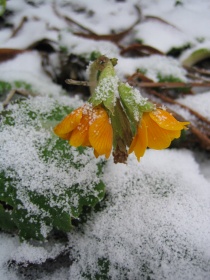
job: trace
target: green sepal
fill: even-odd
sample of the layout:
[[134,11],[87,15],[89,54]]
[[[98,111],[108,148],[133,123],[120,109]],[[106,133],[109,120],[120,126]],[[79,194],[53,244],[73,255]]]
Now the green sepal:
[[[114,136],[113,137],[113,144],[114,150],[117,146],[124,146],[125,147],[130,145],[133,133],[132,132],[130,123],[128,118],[126,114],[123,109],[119,99],[117,99],[116,104],[114,108],[114,115],[111,115],[111,121],[113,129]],[[123,147],[121,148],[124,149]]]
[[129,85],[125,83],[120,83],[118,89],[122,104],[125,109],[130,121],[133,123],[139,122],[144,112],[149,112],[153,110],[154,108],[154,104],[151,104],[153,103],[147,101],[147,99],[141,96],[140,92]]
[[116,75],[113,64],[112,63],[110,59],[106,64],[106,66],[100,73],[98,81],[100,82],[101,81],[105,78],[113,77],[116,76]]
[[97,84],[97,86],[95,87],[91,97],[88,101],[94,105],[92,106],[97,106],[103,103],[104,106],[113,114],[114,110],[115,100],[116,93],[118,85],[118,79],[116,76],[115,70],[114,69],[113,62],[107,58],[102,56],[91,65],[90,78],[90,83],[93,84]]

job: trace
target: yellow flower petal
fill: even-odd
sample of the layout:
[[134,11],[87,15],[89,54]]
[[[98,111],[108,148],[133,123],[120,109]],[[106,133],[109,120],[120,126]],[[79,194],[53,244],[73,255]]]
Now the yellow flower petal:
[[106,158],[109,158],[112,148],[113,136],[113,132],[112,127],[109,121],[109,118],[106,112],[103,108],[96,108],[94,111],[94,119],[90,126],[89,131],[89,140],[91,145],[94,149],[96,155],[105,155]]
[[83,108],[81,107],[72,112],[63,119],[54,129],[54,133],[60,137],[64,139],[69,139],[67,138],[66,138],[69,133],[75,128],[76,128],[80,121],[82,117],[82,112]]
[[179,138],[181,134],[181,130],[176,131],[172,130],[168,130],[167,133],[168,135],[171,139],[171,141],[175,139],[175,138]]
[[82,146],[90,146],[89,139],[88,140],[89,122],[89,116],[87,115],[83,115],[82,120],[81,118],[80,122],[74,130],[73,130],[71,135],[70,138],[69,144],[75,147]]
[[58,134],[60,135],[57,134],[60,138],[64,140],[69,140],[71,136],[72,132],[68,132],[70,133],[62,134]]
[[134,151],[135,154],[139,162],[140,159],[144,154],[147,147],[148,142],[147,135],[147,129],[144,120],[142,120],[140,125],[139,125],[137,133],[133,139],[133,140],[129,149],[129,153],[132,153]]
[[156,109],[158,110],[152,111],[149,114],[150,116],[158,125],[159,126],[164,129],[171,130],[181,130],[185,128],[185,126],[189,124],[189,122],[180,122],[175,119],[170,113],[166,111],[161,109]]
[[97,159],[99,156],[99,155],[96,151],[95,149],[94,151],[94,155]]
[[170,132],[169,134],[168,131],[162,128],[150,117],[150,113],[144,113],[143,116],[143,120],[144,120],[147,127],[148,146],[150,148],[159,150],[160,149],[164,149],[170,146],[170,144],[172,140],[170,136]]

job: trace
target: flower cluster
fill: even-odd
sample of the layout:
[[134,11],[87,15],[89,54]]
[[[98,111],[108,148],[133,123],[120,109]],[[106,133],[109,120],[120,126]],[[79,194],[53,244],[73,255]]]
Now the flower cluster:
[[114,68],[116,60],[111,60],[104,56],[100,56],[90,67],[90,83],[91,97],[85,105],[75,110],[64,118],[54,129],[55,134],[61,138],[69,141],[69,144],[76,147],[81,146],[92,147],[96,157],[103,155],[108,159],[113,149],[114,162],[126,162],[128,154],[134,152],[138,160],[143,156],[147,147],[154,149],[163,149],[169,147],[173,139],[180,138],[181,130],[186,129],[189,122],[180,122],[173,117],[170,113],[163,109],[158,108],[146,99],[141,96],[140,92],[125,83],[120,82],[115,73]]

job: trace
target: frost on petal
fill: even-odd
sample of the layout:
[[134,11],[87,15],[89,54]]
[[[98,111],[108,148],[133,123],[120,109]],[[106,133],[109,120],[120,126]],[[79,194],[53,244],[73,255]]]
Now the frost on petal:
[[76,128],[80,121],[82,117],[82,107],[80,107],[72,112],[63,119],[54,129],[54,133],[58,136],[64,139],[68,139],[67,137],[72,130]]
[[159,126],[164,129],[171,130],[181,130],[185,128],[185,126],[189,124],[189,122],[180,122],[175,119],[170,113],[166,111],[161,109],[158,109],[149,113],[151,118],[155,121],[158,125]]
[[148,142],[147,135],[147,129],[144,120],[142,120],[141,123],[141,125],[139,125],[137,133],[134,138],[129,149],[129,153],[132,153],[134,151],[135,154],[139,162],[140,159],[144,154],[147,147]]
[[113,136],[113,132],[111,124],[110,124],[108,116],[106,112],[102,109],[96,111],[97,116],[90,126],[89,133],[89,140],[91,144],[91,145],[94,149],[96,155],[102,155],[104,154],[106,158],[109,158],[112,148]]
[[87,115],[83,115],[80,122],[77,126],[72,132],[69,143],[70,145],[75,147],[84,146],[90,146],[89,139],[88,139],[89,121],[89,116]]

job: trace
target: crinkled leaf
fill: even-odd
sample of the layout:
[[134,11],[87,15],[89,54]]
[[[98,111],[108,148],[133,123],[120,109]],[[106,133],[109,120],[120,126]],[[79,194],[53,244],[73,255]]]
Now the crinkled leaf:
[[[11,211],[5,212],[1,205],[1,213],[4,217],[0,223],[0,228],[5,229],[14,227],[18,229],[19,235],[21,240],[28,239],[35,239],[42,240],[46,238],[51,230],[55,229],[67,232],[71,230],[72,224],[72,219],[78,219],[83,212],[84,206],[93,207],[104,198],[105,186],[100,178],[103,171],[103,162],[95,158],[91,149],[78,147],[77,149],[70,146],[67,141],[60,139],[53,134],[52,129],[59,121],[72,111],[72,107],[65,106],[50,98],[44,98],[40,97],[29,100],[24,100],[16,102],[1,114],[0,141],[1,158],[0,165],[0,201],[8,206]],[[46,102],[46,112],[43,107],[43,102]]]

